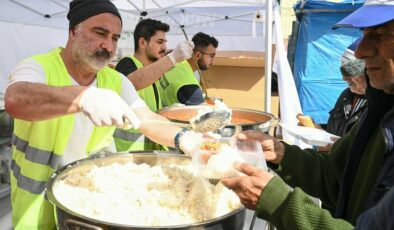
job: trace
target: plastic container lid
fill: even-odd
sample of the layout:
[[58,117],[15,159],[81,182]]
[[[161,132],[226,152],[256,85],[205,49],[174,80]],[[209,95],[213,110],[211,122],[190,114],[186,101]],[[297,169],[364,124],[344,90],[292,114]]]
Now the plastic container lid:
[[232,177],[242,175],[240,172],[233,167],[234,162],[237,161],[244,162],[263,169],[267,169],[266,161],[265,161],[262,148],[260,143],[256,141],[246,140],[241,140],[225,138],[213,143],[206,143],[202,144],[201,149],[197,153],[193,154],[192,161],[194,165],[198,168],[198,172],[204,177],[212,179],[220,179],[228,177]]

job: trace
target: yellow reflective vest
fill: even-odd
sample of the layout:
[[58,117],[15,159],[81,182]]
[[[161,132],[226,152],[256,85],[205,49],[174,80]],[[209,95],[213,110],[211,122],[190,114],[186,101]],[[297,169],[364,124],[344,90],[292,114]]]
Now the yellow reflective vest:
[[200,87],[200,85],[193,72],[193,70],[187,60],[186,60],[177,64],[161,78],[159,79],[160,83],[160,94],[163,106],[170,106],[176,103],[180,103],[177,96],[178,92],[180,88],[186,85],[196,85]]
[[[114,135],[115,143],[117,151],[131,151],[154,150],[159,150],[164,149],[160,145],[155,143],[143,135],[142,133],[135,129],[132,128],[127,130],[123,129],[116,129]],[[143,89],[137,91],[139,95],[145,102],[150,109],[154,112],[156,112],[162,108],[162,105],[159,93],[155,82],[153,84]],[[135,64],[138,69],[142,68],[143,64],[134,56],[129,57]]]
[[[71,135],[73,129],[74,119],[74,115],[67,115],[43,121],[32,122],[18,119],[15,118],[12,142],[11,183],[11,196],[13,224],[15,229],[55,229],[54,207],[50,203],[45,197],[45,190],[46,182],[53,172],[58,169],[60,160],[63,155]],[[60,55],[62,48],[58,48],[48,53],[34,56],[31,58],[43,67],[47,85],[60,87],[72,85],[72,81]],[[115,127],[95,127],[86,149],[87,154],[96,152],[113,142],[113,134]],[[112,90],[120,94],[122,85],[122,80],[121,75],[107,66],[97,73],[97,84],[99,88],[104,88]]]

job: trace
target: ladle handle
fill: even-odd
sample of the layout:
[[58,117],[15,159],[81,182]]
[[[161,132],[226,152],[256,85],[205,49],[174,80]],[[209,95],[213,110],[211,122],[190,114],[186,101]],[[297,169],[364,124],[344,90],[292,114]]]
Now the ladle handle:
[[[195,60],[195,63],[194,63],[197,69],[198,73],[200,77],[201,87],[204,94],[205,92],[204,99],[206,99],[208,98],[208,94],[206,85],[202,74],[202,71],[201,71],[197,62],[197,60]],[[183,34],[187,41],[190,41],[188,37],[184,28],[185,27],[180,27]]]
[[65,224],[67,229],[78,229],[95,230],[103,230],[103,228],[87,223],[84,222],[79,220],[68,218],[70,219],[65,220]]
[[175,126],[183,128],[190,128],[190,126],[189,124],[176,122],[162,120],[158,120],[144,119],[143,121],[142,119],[142,124],[149,124],[162,125]]

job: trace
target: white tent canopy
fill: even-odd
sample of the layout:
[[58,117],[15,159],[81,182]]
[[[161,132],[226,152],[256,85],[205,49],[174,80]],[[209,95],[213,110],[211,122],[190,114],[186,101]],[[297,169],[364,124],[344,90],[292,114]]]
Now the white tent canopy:
[[[219,50],[256,51],[264,51],[267,46],[265,65],[266,86],[265,105],[266,111],[270,113],[270,73],[271,41],[277,40],[271,36],[265,37],[265,31],[272,35],[271,24],[265,21],[272,21],[272,11],[265,11],[265,5],[266,1],[271,9],[275,8],[275,14],[277,19],[276,30],[280,29],[280,25],[277,5],[273,4],[275,0],[138,0],[111,0],[118,8],[122,14],[123,24],[122,38],[118,44],[118,53],[120,57],[133,53],[133,31],[140,18],[154,18],[168,23],[171,29],[167,36],[169,48],[174,48],[177,43],[186,39],[181,29],[185,30],[189,38],[199,31],[215,36],[219,41]],[[68,34],[68,21],[66,17],[70,0],[0,0],[0,31],[2,38],[3,52],[0,52],[0,94],[4,93],[7,82],[7,78],[16,64],[25,58],[35,54],[47,52],[56,47],[65,45]],[[298,96],[293,93],[288,95],[284,93],[295,87],[288,66],[284,63],[286,59],[284,49],[278,49],[283,63],[279,65],[278,74],[289,75],[286,81],[282,79],[281,96],[286,105],[296,105],[288,113],[286,108],[281,105],[282,118],[285,114],[291,118],[290,120],[283,119],[287,123],[294,123],[293,118],[300,109]],[[269,20],[264,20],[267,14]],[[282,87],[286,87],[286,91]]]
[[[264,6],[262,0],[228,1],[206,0],[129,0],[111,0],[118,8],[124,18],[124,28],[129,31],[133,30],[133,24],[141,17],[163,18],[164,15],[175,20],[167,20],[167,17],[163,20],[171,25],[179,25],[204,27],[205,22],[210,26],[217,22],[224,21],[229,21],[233,22],[237,21],[252,22],[254,15],[258,10],[262,10]],[[68,29],[68,24],[66,17],[68,10],[70,0],[2,0],[0,3],[0,21],[42,26],[60,29]],[[230,34],[237,34],[241,28],[233,25]],[[220,30],[214,32],[221,35],[226,28],[230,28],[228,25],[223,28],[220,24]]]
[[[262,0],[229,1],[201,0],[112,0],[122,13],[123,25],[122,38],[118,45],[118,55],[123,56],[134,52],[132,32],[137,22],[142,18],[154,18],[168,23],[171,29],[168,35],[168,47],[173,49],[178,42],[186,40],[180,28],[183,27],[190,39],[197,32],[201,31],[214,36],[219,39],[219,50],[264,51],[264,5]],[[66,17],[70,0],[0,0],[0,31],[2,35],[3,52],[0,53],[0,93],[4,91],[8,75],[16,64],[25,58],[34,54],[46,52],[55,47],[65,45],[68,34],[68,21]]]

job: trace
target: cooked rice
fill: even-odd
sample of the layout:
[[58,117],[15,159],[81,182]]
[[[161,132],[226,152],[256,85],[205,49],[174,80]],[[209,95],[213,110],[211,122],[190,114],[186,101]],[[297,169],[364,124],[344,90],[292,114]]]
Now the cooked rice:
[[96,166],[85,175],[78,174],[57,182],[54,187],[54,193],[58,201],[63,205],[73,211],[94,219],[125,225],[144,226],[163,226],[189,224],[208,220],[221,216],[241,207],[240,201],[236,194],[226,188],[219,182],[215,187],[206,180],[196,176],[193,166],[164,165],[152,166],[145,164],[128,163],[124,164],[115,163],[110,165],[100,167]]

